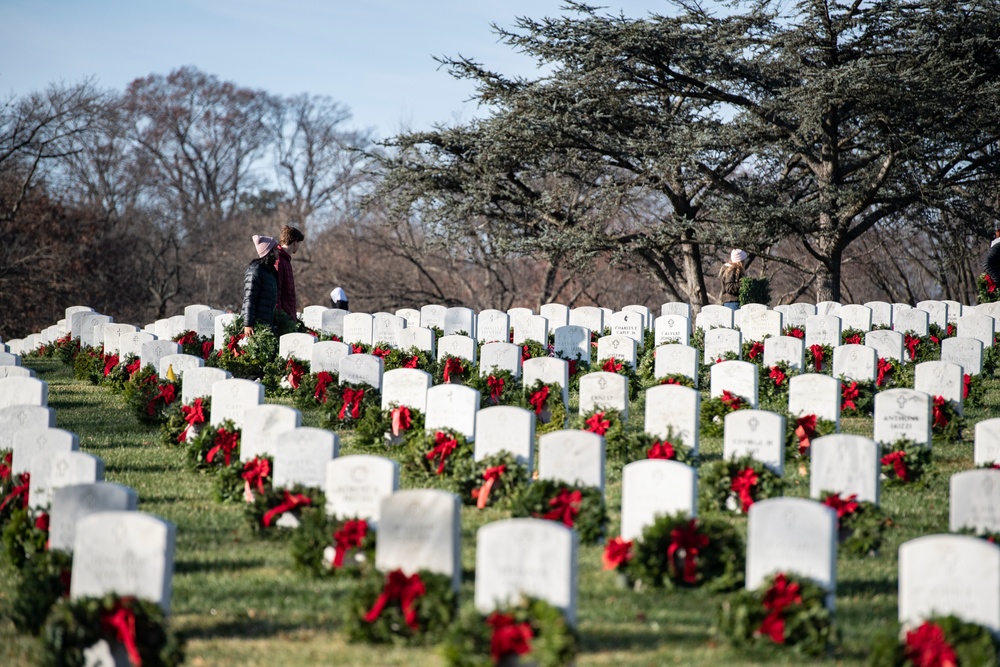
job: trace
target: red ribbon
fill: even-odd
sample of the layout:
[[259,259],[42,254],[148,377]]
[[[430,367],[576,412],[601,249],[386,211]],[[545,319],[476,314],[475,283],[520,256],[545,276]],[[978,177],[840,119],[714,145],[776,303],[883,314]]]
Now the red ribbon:
[[367,535],[368,525],[364,519],[347,520],[341,529],[333,533],[335,545],[335,553],[332,565],[333,569],[342,567],[344,558],[347,550],[360,547]]
[[263,515],[263,526],[270,527],[272,520],[288,511],[302,506],[311,505],[312,499],[302,494],[292,494],[287,490],[283,490],[284,498],[282,502]]
[[859,345],[862,343],[860,334],[854,334],[844,339],[844,344],[855,344]]
[[202,343],[201,352],[202,358],[207,360],[211,355],[214,351],[214,343],[212,340],[208,340]]
[[288,380],[293,389],[298,389],[300,383],[305,371],[303,366],[298,361],[291,357],[286,364],[285,369],[290,371],[288,376]]
[[763,606],[770,612],[765,618],[759,631],[762,634],[767,635],[776,643],[783,644],[785,640],[784,635],[784,622],[783,613],[784,609],[792,604],[802,603],[799,584],[794,582],[789,583],[784,573],[777,575],[774,583],[764,596]]
[[944,428],[948,426],[949,420],[945,410],[946,401],[943,396],[935,396],[933,400],[933,427],[940,428]]
[[996,289],[996,283],[994,282],[989,274],[983,274],[987,287],[988,293],[993,293]]
[[251,487],[256,486],[259,493],[264,494],[265,490],[264,481],[271,475],[270,463],[268,459],[259,457],[255,457],[244,465],[241,477],[245,480],[244,497],[247,502],[253,502],[253,495]]
[[904,657],[915,667],[957,667],[957,656],[953,648],[947,641],[941,627],[926,620],[921,626],[914,630],[907,632],[904,649]]
[[203,406],[202,397],[197,397],[190,406],[181,405],[182,416],[187,424],[178,437],[178,442],[185,442],[189,429],[196,424],[201,424],[205,422],[205,418]]
[[407,577],[401,570],[397,569],[388,573],[383,591],[376,600],[373,606],[364,617],[365,622],[372,623],[378,619],[386,605],[392,601],[399,601],[407,625],[414,630],[418,630],[417,612],[413,605],[416,599],[427,592],[424,584],[417,573]]
[[568,375],[571,379],[577,372],[578,366],[578,360],[568,360]]
[[667,377],[662,380],[660,384],[663,385],[681,385],[681,382],[676,379],[672,377]]
[[375,347],[371,354],[378,357],[383,359],[383,360],[391,354],[391,349],[387,348]]
[[451,357],[446,360],[443,371],[443,379],[445,383],[451,383],[451,377],[454,373],[460,375],[465,373],[465,369],[460,359],[455,357]]
[[530,349],[528,345],[522,345],[522,362],[527,360],[531,358],[531,354]]
[[169,405],[175,400],[176,394],[176,387],[171,383],[168,383],[159,385],[159,393],[150,400],[147,406],[147,412],[149,416],[153,416],[155,414],[157,401],[162,399],[165,405]]
[[247,336],[243,331],[233,336],[232,335],[226,345],[228,350],[236,357],[241,356],[243,353],[238,344],[242,340]]
[[742,398],[732,393],[728,390],[723,390],[723,391],[720,397],[721,402],[732,411],[738,410],[742,405]]
[[627,541],[620,537],[616,537],[608,542],[602,557],[603,569],[608,570],[616,569],[620,565],[632,559],[634,541]]
[[437,457],[440,457],[436,473],[438,475],[442,475],[447,457],[454,452],[458,445],[457,439],[452,437],[446,432],[437,431],[435,435],[435,446],[425,456],[428,460],[432,460]]
[[314,395],[314,399],[321,403],[327,403],[327,385],[333,382],[333,377],[331,373],[323,371],[316,374],[317,383]]
[[350,417],[353,419],[359,419],[361,415],[361,402],[365,393],[365,389],[359,389],[355,390],[348,387],[343,389],[342,394],[343,403],[338,415],[339,419],[343,420],[348,410],[350,410]]
[[605,361],[602,367],[603,371],[608,372],[614,373],[618,373],[623,368],[623,364],[621,362],[617,362],[616,358],[612,356]]
[[101,615],[101,628],[103,633],[112,637],[119,642],[124,645],[130,661],[135,667],[141,667],[141,657],[136,642],[135,615],[126,605],[130,605],[135,599],[131,597],[125,597],[120,600],[112,611],[104,611]]
[[741,503],[741,511],[746,513],[751,505],[755,502],[751,492],[753,488],[758,482],[758,477],[752,468],[746,468],[735,475],[731,483],[731,489],[738,494],[739,499]]
[[126,366],[126,370],[131,378],[141,367],[141,359],[135,359],[134,361]]
[[842,394],[843,401],[841,410],[853,409],[857,409],[855,401],[859,395],[859,391],[857,387],[857,382],[852,382],[851,384],[843,387]]
[[487,379],[487,386],[490,390],[490,397],[494,402],[499,403],[504,387],[505,383],[504,379],[497,377],[493,375],[489,375]]
[[823,499],[823,504],[833,509],[837,512],[838,521],[845,516],[855,513],[859,509],[860,505],[856,500],[858,494],[853,494],[843,498],[839,494],[833,493]]
[[12,473],[12,452],[7,452],[4,457],[2,463],[0,463],[0,482],[10,478]]
[[891,373],[894,369],[892,362],[880,357],[877,363],[877,372],[876,387],[882,387],[885,381],[886,374]]
[[813,356],[814,369],[816,373],[821,372],[824,357],[824,349],[822,345],[815,344],[808,347]]
[[678,552],[682,552],[684,563],[682,579],[687,583],[694,584],[697,580],[697,557],[699,550],[707,547],[709,543],[709,537],[698,531],[696,520],[691,519],[686,526],[672,530],[670,535],[671,541],[667,554],[672,568],[675,572],[681,569],[677,566],[677,558]]
[[881,458],[880,461],[883,465],[892,465],[897,478],[905,482],[910,481],[909,474],[905,460],[905,452],[901,450],[889,454]]
[[610,421],[604,418],[605,412],[597,412],[585,421],[586,430],[602,436],[607,432],[610,427]]
[[540,415],[545,407],[550,391],[549,387],[544,386],[537,391],[535,391],[529,399],[529,403],[534,407],[536,415]]
[[579,513],[582,502],[582,493],[578,489],[571,492],[567,489],[562,489],[555,498],[550,499],[549,504],[553,509],[542,516],[546,519],[560,521],[565,525],[571,528],[574,526],[575,518]]
[[49,514],[45,512],[41,512],[36,519],[34,526],[37,529],[47,533],[49,531],[50,523],[50,518]]
[[192,344],[196,339],[196,332],[188,330],[189,331],[176,340],[177,343],[182,346]]
[[801,329],[796,327],[789,330],[787,335],[793,337],[800,339],[804,339],[805,335],[804,331]]
[[230,466],[231,456],[238,444],[239,434],[235,432],[230,432],[223,428],[219,428],[213,441],[213,447],[207,452],[207,462],[212,463],[216,455],[221,451],[224,456],[224,465]]
[[351,354],[364,354],[364,348],[363,344],[359,344],[351,343]]
[[676,455],[674,448],[670,442],[666,441],[655,441],[650,449],[647,450],[647,459],[656,459],[673,460]]
[[769,378],[774,382],[775,386],[780,387],[785,380],[787,376],[778,366],[772,366],[769,373]]
[[917,347],[919,346],[920,338],[907,333],[904,338],[904,344],[910,356],[911,360],[915,360]]
[[755,360],[757,356],[763,353],[764,349],[764,344],[760,342],[753,342],[749,349],[748,356],[751,361]]
[[535,636],[528,622],[516,623],[513,616],[493,612],[485,621],[494,629],[491,638],[491,657],[495,665],[499,664],[503,658],[512,654],[523,655],[531,651],[530,640]]
[[805,456],[811,445],[811,438],[816,435],[816,429],[817,417],[813,414],[798,417],[795,432],[795,434],[799,438],[798,451],[800,456]]
[[120,360],[119,355],[115,354],[116,355],[106,355],[104,358],[105,364],[103,373],[105,377],[109,375],[114,368],[118,365]]
[[391,412],[391,427],[393,436],[398,436],[403,431],[410,429],[412,422],[412,417],[409,408],[405,406],[400,406],[395,408]]
[[485,482],[482,486],[472,491],[472,495],[477,501],[476,505],[478,509],[482,509],[487,505],[489,495],[494,484],[506,471],[506,465],[502,465],[494,467],[487,468],[483,475]]
[[0,510],[3,510],[6,505],[21,496],[21,507],[24,508],[28,507],[30,484],[30,473],[24,473],[20,473],[19,482],[4,499],[0,506]]
[[401,368],[407,368],[414,369],[418,368],[419,360],[419,356],[415,355],[403,361]]
[[972,377],[970,374],[963,374],[963,399],[968,398],[970,391],[971,387]]

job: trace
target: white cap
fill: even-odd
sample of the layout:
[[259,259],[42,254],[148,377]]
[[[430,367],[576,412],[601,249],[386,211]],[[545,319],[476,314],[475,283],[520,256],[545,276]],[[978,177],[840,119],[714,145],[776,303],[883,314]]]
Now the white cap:
[[999,243],[1000,243],[1000,237],[996,238],[991,242],[991,248]]
[[342,287],[336,287],[330,294],[331,300],[335,302],[338,301],[348,301],[346,293]]
[[748,255],[744,250],[740,249],[732,249],[730,256],[730,262],[734,263],[738,262],[742,262],[747,259]]

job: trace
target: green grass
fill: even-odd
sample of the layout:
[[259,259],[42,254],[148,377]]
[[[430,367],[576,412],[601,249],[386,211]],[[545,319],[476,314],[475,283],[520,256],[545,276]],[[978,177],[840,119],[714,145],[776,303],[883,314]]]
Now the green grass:
[[[139,509],[165,518],[178,526],[172,606],[174,626],[187,638],[188,665],[443,665],[435,650],[351,645],[339,633],[341,604],[350,583],[345,580],[315,580],[293,572],[287,541],[255,538],[244,522],[241,506],[219,504],[212,499],[212,479],[186,469],[182,450],[161,445],[157,430],[141,425],[124,407],[122,399],[106,389],[73,380],[72,370],[54,359],[31,362],[39,377],[49,383],[49,405],[56,409],[57,426],[79,434],[81,449],[104,458],[107,480],[131,486],[139,493]],[[615,574],[601,570],[601,546],[582,546],[579,561],[579,627],[582,651],[576,664],[645,667],[651,665],[802,665],[803,657],[774,647],[734,651],[713,634],[717,610],[724,597],[695,591],[630,591],[618,587]],[[894,523],[879,555],[867,558],[841,557],[838,562],[837,619],[842,639],[829,662],[838,665],[863,665],[874,636],[896,624],[897,552],[900,543],[927,533],[948,531],[948,479],[954,472],[972,467],[972,424],[995,413],[1000,401],[1000,381],[987,382],[987,410],[969,411],[964,443],[934,445],[935,466],[924,483],[906,488],[883,488],[882,505]],[[0,664],[11,667],[38,663],[40,641],[17,633],[10,620],[10,604],[18,573],[7,563],[0,564]],[[500,510],[462,508],[463,605],[472,605],[475,534],[479,525],[506,517]],[[618,533],[622,461],[607,461],[607,493],[611,536]],[[792,463],[786,474],[791,483],[787,495],[808,496],[808,479],[797,474]],[[871,419],[844,419],[842,431],[871,436]],[[722,439],[702,440],[703,461],[721,456]],[[632,421],[641,427],[642,398],[632,407]],[[358,453],[347,434],[341,454]],[[305,414],[305,425],[317,426],[315,414]],[[745,518],[731,518],[745,530]]]

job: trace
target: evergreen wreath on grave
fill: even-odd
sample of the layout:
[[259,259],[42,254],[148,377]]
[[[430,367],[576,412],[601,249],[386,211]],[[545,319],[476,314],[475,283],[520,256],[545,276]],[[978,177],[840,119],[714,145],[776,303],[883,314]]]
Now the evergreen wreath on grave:
[[513,500],[512,517],[531,517],[556,521],[576,530],[582,544],[591,544],[599,542],[604,536],[607,517],[603,496],[599,488],[572,484],[554,480],[536,480],[522,490]]
[[805,336],[805,332],[803,328],[795,325],[785,325],[782,330],[782,336],[791,337],[797,338],[804,341]]
[[722,437],[724,430],[724,424],[725,416],[737,410],[751,408],[750,402],[746,398],[732,393],[728,390],[724,390],[721,395],[701,402],[700,427],[701,435],[709,437]]
[[989,346],[984,348],[982,364],[982,373],[993,377],[998,366],[1000,366],[1000,333],[994,335],[994,345]]
[[836,433],[836,424],[831,421],[819,418],[814,414],[796,416],[786,412],[786,461],[797,460],[808,467],[811,456],[811,442],[816,438]]
[[172,404],[180,401],[180,383],[166,379],[160,379],[150,364],[135,373],[124,386],[123,397],[127,405],[140,422],[151,425],[161,425],[168,419],[167,410]]
[[961,442],[964,423],[964,418],[958,414],[956,405],[953,401],[947,400],[942,396],[937,395],[932,398],[932,433],[936,441],[950,443]]
[[212,468],[229,466],[233,461],[239,461],[240,455],[241,429],[237,428],[232,420],[228,419],[218,426],[205,426],[196,437],[187,444],[186,451],[189,465],[195,470],[204,470]]
[[897,373],[900,363],[880,356],[877,360],[876,369],[877,373],[876,377],[875,386],[876,390],[881,390],[885,388],[893,387],[897,385]]
[[381,408],[381,402],[379,390],[367,383],[342,383],[335,388],[327,387],[328,398],[323,415],[324,424],[332,429],[343,430],[356,428],[365,417],[369,411],[379,412]]
[[863,344],[866,332],[856,328],[848,328],[841,332],[841,345],[854,344],[860,345]]
[[656,459],[671,460],[693,466],[698,464],[698,457],[694,455],[691,448],[680,441],[679,437],[674,435],[672,429],[668,428],[667,436],[662,438],[642,432],[630,430],[623,439],[623,446],[614,455],[627,463],[647,459]]
[[940,349],[941,341],[947,338],[954,337],[956,334],[955,324],[949,323],[943,328],[939,325],[935,323],[929,323],[929,333],[928,337],[931,342],[934,343],[938,350],[938,359],[940,356]]
[[522,356],[522,362],[532,358],[540,358],[550,356],[550,349],[547,345],[532,339],[528,339],[523,342],[521,346]]
[[524,489],[529,482],[527,468],[518,462],[514,454],[504,451],[487,457],[480,461],[473,461],[471,456],[456,461],[453,475],[457,492],[464,504],[482,509],[488,506],[493,507],[509,508],[514,497]]
[[604,570],[613,569],[624,575],[630,586],[637,590],[649,586],[660,588],[702,587],[711,592],[731,591],[743,585],[746,555],[743,541],[739,533],[730,522],[719,518],[692,518],[682,511],[671,515],[659,515],[653,523],[645,527],[639,540],[626,541],[619,537],[608,542],[603,555]]
[[576,359],[567,359],[568,367],[569,386],[567,390],[571,393],[578,393],[580,378],[593,370],[589,362],[584,362],[579,359],[579,352]]
[[[207,360],[209,365],[221,368],[230,372],[234,378],[267,380],[270,374],[272,381],[280,372],[277,361],[280,341],[270,327],[264,326],[256,327],[252,336],[245,336],[242,316],[237,316],[225,329],[224,346],[216,355]],[[265,383],[266,390],[274,391],[276,386]]]
[[245,517],[253,532],[259,536],[272,536],[286,534],[290,531],[282,531],[277,524],[282,515],[288,513],[300,521],[303,512],[310,507],[325,509],[326,502],[324,492],[317,488],[296,484],[289,488],[266,488],[265,493],[256,493],[253,502],[245,504]]
[[26,562],[45,552],[49,534],[49,515],[45,512],[32,513],[26,508],[17,508],[10,516],[3,528],[2,535],[3,548],[6,561],[18,569],[23,568]]
[[299,387],[304,377],[310,373],[310,362],[302,361],[294,357],[279,357],[275,364],[267,364],[266,371],[269,377],[265,378],[264,383],[265,387],[274,387],[274,391],[268,393],[273,396],[285,396],[292,395]]
[[16,628],[20,631],[38,635],[53,606],[60,599],[69,598],[72,562],[72,554],[59,550],[46,550],[36,554],[24,564],[12,601],[12,619]]
[[981,273],[977,279],[977,304],[991,303],[1000,300],[1000,290],[997,289],[997,285],[987,273]]
[[0,527],[5,526],[16,510],[24,510],[28,507],[30,483],[30,473],[26,472],[14,474],[12,470],[12,452],[6,452],[3,456],[3,461],[0,465]]
[[597,407],[585,413],[579,414],[571,420],[571,428],[584,430],[604,437],[606,452],[620,452],[626,445],[625,437],[626,435],[621,413],[617,410],[601,407]]
[[[637,361],[636,373],[643,386],[646,387],[658,384],[655,377],[655,366],[656,346],[654,341],[654,347],[647,347]],[[680,342],[677,339],[664,340],[660,345],[663,345]]]
[[300,378],[298,387],[293,390],[292,395],[295,407],[301,411],[305,411],[319,408],[325,405],[335,396],[339,381],[339,373],[329,371],[321,371],[317,373],[307,373]]
[[[979,532],[975,529],[970,527],[964,527],[952,532],[962,535],[967,535],[980,538],[992,544],[1000,544],[1000,533],[990,532]],[[994,468],[998,467],[998,463],[993,465],[977,466],[980,468]]]
[[759,385],[760,389],[759,400],[774,405],[787,406],[790,379],[799,373],[791,368],[787,362],[780,361],[771,366],[761,365],[759,372]]
[[663,385],[676,385],[694,389],[694,379],[682,374],[669,374],[660,378],[652,378],[644,384],[644,388]]
[[562,612],[547,602],[536,598],[524,597],[515,605],[500,608],[487,615],[471,610],[461,615],[450,629],[441,647],[442,654],[450,667],[490,667],[509,662],[513,657],[538,667],[567,667],[573,664],[578,650],[578,638]]
[[808,579],[792,573],[779,573],[766,579],[761,587],[753,591],[741,591],[722,604],[719,619],[719,630],[735,647],[760,642],[787,646],[804,655],[819,656],[825,654],[837,638],[833,615],[825,605],[827,593],[823,588]]
[[996,665],[1000,663],[1000,647],[985,626],[964,621],[952,615],[943,617],[937,616],[925,620],[918,626],[904,633],[897,627],[893,631],[880,633],[873,643],[869,660],[870,667],[900,667]]
[[733,511],[745,514],[754,502],[783,495],[785,483],[783,479],[765,467],[763,463],[748,456],[717,461],[702,465],[699,471],[699,504],[702,511]]
[[873,382],[862,382],[841,380],[841,414],[846,417],[865,416],[871,416],[873,412],[875,388]]
[[818,344],[814,344],[805,349],[806,366],[812,365],[812,372],[819,373],[832,374],[833,356],[833,347],[829,345]]
[[173,667],[182,663],[184,658],[182,641],[172,631],[159,605],[132,597],[109,594],[102,598],[91,597],[60,601],[55,606],[45,624],[43,632],[44,655],[43,664],[64,667],[82,667],[85,663],[85,651],[103,638],[110,644],[123,643],[131,664],[146,667]]
[[[347,574],[357,577],[374,564],[377,535],[363,518],[337,519],[326,514],[324,506],[309,506],[301,510],[299,527],[293,532],[290,543],[290,550],[296,569],[315,577],[332,576]],[[327,549],[333,549],[333,558],[326,556]]]
[[936,345],[926,337],[907,332],[904,335],[904,349],[908,352],[909,356],[908,362],[915,365],[925,361],[929,361],[938,359],[940,354],[939,346]]
[[883,455],[880,460],[882,473],[885,477],[886,484],[891,486],[916,482],[921,480],[932,460],[931,447],[921,445],[907,439],[899,439],[883,450]]
[[164,420],[160,427],[161,440],[165,445],[172,446],[185,443],[189,434],[194,437],[201,432],[211,413],[211,397],[197,397],[190,405],[184,405],[177,399],[163,410]]
[[53,344],[56,358],[57,356],[65,365],[73,366],[75,358],[80,350],[80,342],[79,338],[74,339],[70,333],[56,339]]
[[532,387],[525,387],[523,391],[527,408],[534,410],[536,417],[536,434],[540,435],[565,428],[566,422],[566,407],[563,401],[562,387],[557,383],[545,383],[541,380],[536,380]]
[[[424,431],[422,437],[409,440],[401,454],[401,464],[416,488],[438,488],[459,493],[459,485],[462,480],[458,475],[463,462],[471,462],[473,458],[473,446],[464,435],[448,430]],[[467,469],[462,473],[466,476],[470,474]]]
[[984,406],[985,389],[982,376],[978,375],[963,374],[963,402],[966,407],[979,408]]
[[626,377],[628,381],[629,399],[631,401],[636,399],[642,384],[635,370],[629,364],[618,360],[613,356],[606,359],[600,360],[598,364],[603,372],[614,373]]
[[106,355],[103,358],[104,363],[103,374],[100,380],[100,385],[108,388],[116,393],[121,393],[134,371],[129,369],[138,370],[138,366],[139,362],[138,357],[132,354],[127,355],[123,358],[118,354]]
[[214,337],[199,337],[196,332],[192,330],[188,331],[173,338],[181,347],[181,353],[197,357],[206,360],[211,356],[214,351]]
[[763,341],[747,341],[742,343],[742,359],[749,361],[758,365],[762,365],[765,345]]
[[344,621],[344,629],[350,642],[432,645],[440,642],[456,615],[458,606],[456,594],[452,587],[451,577],[425,570],[421,570],[408,576],[398,569],[385,573],[372,569],[363,574],[348,596]]
[[423,370],[434,375],[436,368],[436,364],[427,351],[421,350],[414,345],[405,350],[393,348],[387,356],[383,357],[384,365],[384,371],[392,370],[402,368],[409,368]]
[[473,363],[466,359],[446,354],[438,360],[437,367],[434,371],[433,376],[433,385],[446,384],[464,384],[470,379],[473,373]]
[[474,372],[467,378],[467,385],[478,390],[480,394],[480,407],[485,408],[500,405],[517,405],[520,401],[522,389],[520,380],[515,378],[509,370],[494,368],[486,376]]
[[838,520],[838,540],[842,549],[855,556],[872,556],[876,555],[882,543],[885,530],[892,522],[879,505],[866,501],[857,501],[856,494],[844,497],[837,493],[823,490],[820,495],[822,503],[836,511]]
[[273,456],[256,456],[249,461],[243,462],[237,459],[218,468],[214,480],[214,497],[219,502],[253,503],[257,495],[265,495],[271,490],[273,474]]
[[[392,404],[388,410],[366,410],[355,428],[355,444],[362,447],[384,446],[388,444],[401,444],[406,445],[415,440],[423,440],[425,418],[422,412],[414,408]],[[387,442],[387,436],[391,437],[391,441]]]
[[74,361],[74,377],[78,380],[88,382],[95,385],[99,382],[103,374],[104,365],[103,360],[103,346],[99,347],[86,347],[76,357]]

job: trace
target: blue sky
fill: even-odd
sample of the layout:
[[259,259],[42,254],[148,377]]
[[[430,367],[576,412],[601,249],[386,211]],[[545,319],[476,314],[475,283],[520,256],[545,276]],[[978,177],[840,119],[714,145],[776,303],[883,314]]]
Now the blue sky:
[[[560,14],[561,0],[431,0],[423,2],[396,0],[174,0],[155,2],[144,0],[0,0],[0,98],[28,93],[60,80],[71,84],[92,75],[101,86],[121,90],[135,78],[191,65],[222,79],[284,95],[306,92],[329,96],[351,108],[354,128],[372,128],[379,137],[389,136],[405,128],[426,129],[436,122],[449,123],[474,118],[476,105],[465,101],[474,93],[470,83],[454,81],[431,57],[465,55],[503,73],[530,75],[534,64],[498,42],[489,24],[512,27],[516,16],[544,17]],[[665,0],[607,0],[607,11],[640,18],[651,11],[668,12]]]

